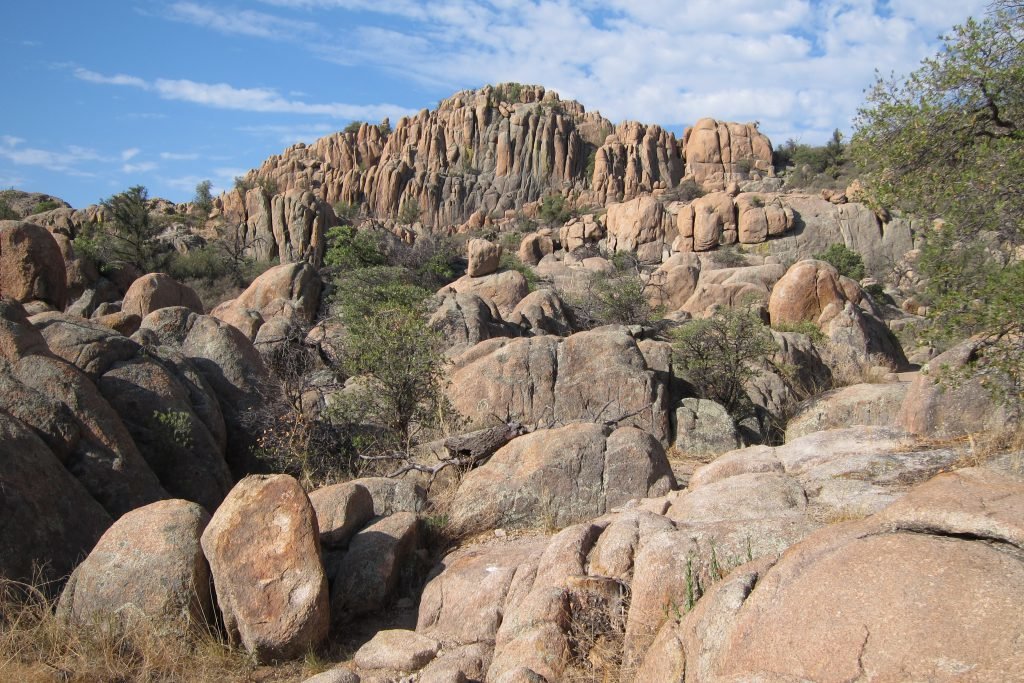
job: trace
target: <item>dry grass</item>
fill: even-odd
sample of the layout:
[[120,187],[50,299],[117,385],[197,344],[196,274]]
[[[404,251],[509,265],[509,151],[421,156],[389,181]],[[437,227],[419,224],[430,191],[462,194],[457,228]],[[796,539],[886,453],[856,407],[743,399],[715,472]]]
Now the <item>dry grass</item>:
[[624,675],[623,664],[624,635],[629,606],[629,593],[627,587],[620,584],[620,593],[611,596],[585,590],[570,592],[570,618],[568,632],[570,660],[562,679],[568,683],[614,683],[631,678]]
[[253,661],[243,653],[230,650],[217,634],[207,629],[198,629],[185,635],[171,633],[144,619],[125,620],[115,617],[86,627],[73,625],[57,616],[54,599],[48,597],[38,587],[2,579],[0,583],[0,682],[60,681],[69,683],[90,682],[237,681],[249,680],[256,667]]
[[832,372],[832,387],[841,387],[864,383],[873,384],[886,383],[890,381],[890,374],[896,371],[890,360],[881,354],[874,354],[866,360],[859,358],[847,349],[829,343],[822,354],[823,359]]
[[1024,472],[1024,424],[1011,424],[1001,431],[972,434],[966,437],[966,446],[963,456],[955,463],[959,467],[969,467],[980,466],[1003,457],[1008,457],[1006,465],[1011,469],[1019,474]]

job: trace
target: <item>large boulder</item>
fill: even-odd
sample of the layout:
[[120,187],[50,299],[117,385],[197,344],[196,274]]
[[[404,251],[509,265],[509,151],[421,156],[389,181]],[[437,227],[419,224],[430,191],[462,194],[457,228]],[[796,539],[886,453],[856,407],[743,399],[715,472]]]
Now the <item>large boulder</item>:
[[162,273],[149,273],[135,280],[124,295],[121,311],[124,313],[137,315],[142,318],[157,309],[175,306],[182,306],[201,314],[204,310],[201,300],[192,288],[178,282],[169,275]]
[[472,420],[481,421],[497,416],[503,420],[515,419],[522,423],[550,425],[582,420],[641,427],[666,442],[670,432],[668,409],[669,367],[653,369],[635,340],[623,326],[608,326],[562,338],[546,336],[517,339],[493,339],[477,345],[455,359],[448,393],[455,407]]
[[374,516],[374,502],[368,489],[362,485],[352,481],[323,487],[310,493],[309,498],[316,514],[322,547],[347,547],[350,540],[361,527]]
[[466,474],[457,490],[451,518],[455,525],[468,527],[474,525],[563,526],[597,516],[631,499],[662,495],[674,487],[675,482],[661,445],[650,435],[631,426],[612,431],[598,424],[578,423],[557,429],[537,431],[515,439],[495,453],[486,464]]
[[567,336],[573,332],[569,310],[562,300],[554,290],[545,288],[532,292],[519,302],[509,317],[509,322],[518,325],[531,334],[551,334],[559,336]]
[[858,384],[831,390],[809,399],[798,407],[797,411],[786,423],[786,441],[816,432],[856,425],[879,426],[895,426],[897,415],[908,391],[908,385],[904,383]]
[[723,406],[711,400],[692,398],[686,398],[681,401],[675,412],[675,447],[684,453],[694,456],[705,456],[716,455],[739,448],[743,443],[735,423]]
[[468,259],[467,274],[471,277],[478,277],[497,272],[502,254],[502,247],[484,239],[471,239],[467,246]]
[[849,298],[843,288],[838,271],[832,265],[816,260],[805,260],[794,264],[776,284],[769,300],[769,314],[773,324],[792,324],[808,321],[816,322],[824,311],[830,306],[837,304],[841,307]]
[[25,303],[34,301],[43,303],[57,310],[63,310],[68,303],[67,280],[64,261],[59,245],[49,231],[37,225],[18,221],[0,221],[0,295]]
[[238,483],[215,513],[202,536],[202,547],[211,569],[218,603],[229,640],[242,645],[260,661],[298,657],[321,643],[327,635],[330,618],[326,577],[322,566],[316,516],[308,498],[296,480],[286,475],[247,477]]
[[58,582],[68,576],[82,557],[88,553],[113,520],[79,481],[68,472],[47,445],[25,424],[0,409],[0,550],[0,576],[6,579],[28,583],[39,581]]
[[637,253],[642,261],[656,263],[661,261],[664,244],[666,240],[666,226],[672,218],[665,213],[661,204],[657,199],[649,195],[644,195],[623,203],[608,205],[606,218],[607,242],[609,250],[619,252],[623,251]]
[[200,546],[200,537],[209,520],[209,515],[197,504],[182,500],[165,500],[136,509],[122,516],[100,539],[89,555],[75,571],[61,597],[59,612],[75,623],[86,626],[116,615],[125,620],[143,617],[184,635],[190,628],[212,622],[214,617],[211,598],[210,572]]
[[502,317],[508,317],[515,307],[529,292],[529,285],[523,274],[515,270],[507,270],[477,277],[464,276],[444,287],[437,293],[444,294],[451,292],[466,294],[474,294],[482,298],[493,302]]
[[[859,677],[874,680],[961,680],[966,674],[973,680],[1017,680],[1022,660],[1015,637],[1024,630],[1024,613],[1020,609],[1024,570],[1020,552],[1024,547],[1024,483],[984,470],[964,470],[936,477],[880,513],[862,521],[823,528],[776,559],[769,557],[741,568],[711,590],[679,624],[669,620],[639,672],[637,680],[653,680],[645,676],[685,673],[697,680],[783,679],[790,680],[841,681]],[[662,667],[674,660],[676,671],[667,673]]]
[[158,309],[144,319],[135,338],[146,346],[167,346],[193,364],[218,400],[223,415],[227,436],[226,458],[234,476],[239,477],[259,468],[251,453],[258,435],[252,426],[268,403],[275,397],[269,373],[262,359],[250,341],[238,329],[211,316],[200,315],[184,307]]
[[254,280],[245,291],[236,298],[222,303],[211,312],[212,316],[236,327],[253,341],[262,325],[274,318],[281,318],[291,323],[308,325],[312,320],[319,305],[321,280],[317,270],[307,262],[284,263],[269,269]]
[[897,424],[912,433],[933,438],[948,438],[983,432],[998,433],[1015,423],[1012,410],[1000,395],[1000,391],[1014,391],[1008,379],[996,372],[983,374],[974,373],[971,366],[983,351],[983,343],[977,340],[968,340],[937,356],[921,369],[911,384],[896,416]]
[[474,294],[450,292],[436,297],[437,305],[428,322],[431,328],[440,333],[447,341],[450,354],[452,349],[464,349],[487,339],[516,336],[518,331],[504,322],[495,304],[491,301]]

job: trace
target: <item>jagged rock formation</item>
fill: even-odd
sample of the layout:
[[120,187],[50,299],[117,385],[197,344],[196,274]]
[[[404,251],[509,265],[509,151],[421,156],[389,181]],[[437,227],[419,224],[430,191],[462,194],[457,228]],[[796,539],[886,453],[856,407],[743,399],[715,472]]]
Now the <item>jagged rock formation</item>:
[[[302,142],[269,159],[245,177],[245,184],[275,187],[294,201],[302,193],[304,207],[314,207],[314,199],[331,204],[338,202],[361,206],[378,219],[401,218],[405,224],[419,220],[435,228],[460,225],[479,212],[498,217],[541,199],[548,191],[576,194],[577,203],[603,205],[677,187],[686,173],[717,187],[725,180],[741,180],[771,174],[771,144],[752,124],[734,124],[701,119],[685,146],[663,127],[630,121],[614,125],[596,112],[587,112],[579,102],[561,100],[557,94],[542,87],[508,83],[455,94],[441,102],[437,109],[401,119],[392,130],[364,123],[356,132],[339,132],[307,145]],[[225,214],[245,221],[251,235],[261,236],[269,246],[271,235],[279,235],[277,199],[256,186],[244,195],[230,191],[218,201]],[[691,153],[695,162],[692,171],[687,163]]]

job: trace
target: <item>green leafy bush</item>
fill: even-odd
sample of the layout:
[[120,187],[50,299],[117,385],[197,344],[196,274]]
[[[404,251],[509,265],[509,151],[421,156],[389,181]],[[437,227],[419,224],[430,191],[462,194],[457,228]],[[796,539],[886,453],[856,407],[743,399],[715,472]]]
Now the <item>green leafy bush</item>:
[[326,243],[327,247],[324,256],[324,261],[326,265],[349,270],[383,265],[386,263],[381,242],[373,233],[365,230],[359,230],[347,224],[330,228],[326,234]]
[[213,207],[213,198],[211,193],[212,183],[210,180],[203,180],[196,185],[195,192],[192,203],[198,213],[203,216],[208,216]]
[[754,313],[741,309],[726,309],[709,318],[691,321],[676,330],[673,335],[673,348],[678,368],[703,398],[715,401],[722,405],[737,422],[756,415],[754,406],[746,391],[746,383],[756,376],[759,370],[776,350],[776,345],[768,329]]
[[90,224],[81,230],[74,242],[75,250],[89,256],[104,269],[118,268],[127,266],[135,268],[144,273],[162,271],[172,257],[168,247],[156,239],[165,227],[165,219],[150,215],[147,189],[142,186],[134,186],[101,202],[108,218],[102,223]]
[[11,207],[5,199],[0,199],[0,220],[20,220],[21,216]]
[[842,275],[858,281],[865,277],[865,267],[861,255],[840,243],[834,243],[825,252],[815,255],[815,258],[833,265]]
[[573,213],[569,207],[565,197],[561,194],[553,193],[545,196],[542,201],[539,212],[540,217],[544,223],[554,226],[559,226],[564,224],[572,217]]

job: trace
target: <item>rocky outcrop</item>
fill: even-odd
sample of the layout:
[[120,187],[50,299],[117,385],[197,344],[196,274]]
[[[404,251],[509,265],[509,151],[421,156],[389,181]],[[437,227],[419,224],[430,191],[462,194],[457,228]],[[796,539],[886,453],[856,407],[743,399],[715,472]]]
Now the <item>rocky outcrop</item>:
[[802,404],[786,424],[786,440],[789,441],[815,432],[857,425],[878,426],[897,426],[896,418],[908,392],[908,385],[903,383],[884,384],[859,384],[831,390],[810,399]]
[[106,532],[72,575],[61,597],[58,614],[84,627],[100,623],[114,615],[129,625],[132,619],[144,618],[179,635],[185,635],[190,628],[213,622],[210,573],[200,546],[200,537],[209,520],[209,515],[197,504],[182,500],[165,500],[126,513]]
[[669,369],[652,369],[637,343],[625,327],[609,326],[563,338],[547,336],[518,339],[494,339],[480,343],[455,359],[448,394],[457,410],[472,420],[482,421],[493,416],[516,420],[524,424],[545,425],[583,421],[638,426],[664,441],[669,438],[670,424],[668,413]]
[[510,316],[516,305],[529,294],[529,287],[526,278],[519,272],[515,270],[506,270],[478,277],[463,276],[439,290],[438,295],[446,295],[451,293],[476,295],[493,303],[502,317]]
[[667,244],[673,243],[674,235],[672,217],[664,211],[661,203],[652,196],[646,195],[626,202],[609,205],[606,217],[607,247],[612,252],[634,252],[643,263],[660,263]]
[[519,330],[504,322],[494,303],[475,294],[467,293],[448,292],[437,296],[437,306],[428,321],[430,327],[442,335],[447,343],[448,354],[457,353],[482,341],[494,338],[518,336]]
[[498,268],[502,253],[501,246],[482,239],[471,239],[467,246],[467,274],[471,277],[478,277],[494,273]]
[[319,645],[327,635],[329,616],[327,581],[322,567],[316,517],[312,506],[296,480],[286,475],[247,477],[237,484],[214,515],[202,536],[202,547],[210,566],[225,629],[231,642],[242,645],[260,661],[294,658]]
[[727,182],[745,180],[772,175],[773,152],[770,140],[757,129],[757,124],[747,124],[729,123],[706,118],[698,121],[684,132],[683,141],[687,175],[703,186],[723,188]]
[[82,557],[89,552],[112,521],[111,517],[91,496],[84,486],[63,467],[61,462],[47,444],[26,425],[0,409],[0,490],[4,491],[0,499],[0,575],[7,579],[29,583],[34,581],[57,582],[68,576]]
[[540,430],[513,440],[494,454],[487,463],[465,475],[459,487],[452,513],[453,522],[458,526],[535,526],[547,524],[560,527],[598,516],[630,499],[663,495],[676,485],[663,449],[651,435],[630,426],[611,431],[599,424],[581,423],[551,430]]
[[39,302],[56,310],[63,310],[67,303],[67,276],[61,251],[53,236],[44,228],[31,223],[12,221],[0,221],[0,295],[22,303]]
[[[164,488],[173,496],[197,502],[208,510],[214,510],[231,487],[232,481],[224,456],[224,423],[214,395],[208,386],[197,378],[198,372],[184,359],[169,358],[166,363],[161,350],[146,350],[137,343],[93,322],[58,313],[34,315],[32,321],[41,332],[52,352],[84,370],[117,415],[134,443],[129,446],[123,439],[120,449],[126,451],[136,447]],[[111,438],[118,433],[110,429]]]
[[307,262],[297,262],[284,264],[270,268],[255,279],[244,292],[236,298],[219,304],[210,315],[237,328],[252,341],[256,340],[262,326],[271,320],[278,319],[286,325],[310,325],[318,308],[321,289],[321,279],[316,269]]
[[1002,397],[1000,391],[1013,391],[1009,379],[997,371],[984,374],[973,374],[968,366],[976,361],[984,346],[980,340],[968,340],[937,356],[924,366],[912,382],[896,415],[897,424],[911,433],[934,438],[952,438],[982,432],[998,433],[1015,428],[1018,419]]
[[333,211],[317,196],[307,188],[289,188],[279,193],[273,191],[270,185],[253,187],[247,190],[232,190],[215,200],[216,211],[232,224],[242,226],[236,241],[243,253],[259,261],[279,259],[281,263],[304,261],[317,267],[321,266],[325,245],[325,232],[334,219]]
[[205,312],[201,301],[193,289],[178,282],[168,275],[161,273],[150,273],[134,281],[124,296],[120,312],[131,315],[137,315],[140,319],[157,309],[175,306],[182,306],[200,314]]
[[4,299],[0,304],[0,407],[36,431],[66,468],[82,483],[92,496],[115,518],[132,509],[168,497],[156,476],[145,461],[117,413],[104,398],[88,375],[50,351],[43,335],[31,325],[20,305]]
[[569,310],[557,293],[553,290],[545,288],[530,293],[519,302],[509,316],[509,322],[518,326],[530,335],[551,334],[559,336],[568,336],[574,331]]
[[833,266],[822,261],[810,259],[793,264],[772,290],[768,305],[769,316],[773,324],[789,324],[807,321],[814,322],[832,341],[845,347],[859,359],[868,360],[877,355],[883,357],[895,368],[906,367],[907,361],[899,342],[877,315],[873,303],[856,282],[840,275]]
[[168,346],[171,353],[178,353],[197,368],[202,379],[217,398],[226,428],[227,442],[226,459],[236,477],[258,469],[250,451],[257,437],[252,428],[254,416],[274,398],[273,388],[267,368],[250,341],[238,329],[211,316],[200,315],[181,306],[156,310],[144,319],[135,337],[143,346]]
[[1019,587],[1024,580],[1020,552],[1024,543],[1024,485],[986,470],[963,470],[934,478],[885,510],[862,521],[825,528],[790,549],[777,560],[770,556],[742,567],[712,589],[678,625],[673,619],[663,628],[638,673],[637,680],[669,680],[683,674],[696,680],[780,678],[837,682],[854,678],[956,680],[968,672],[979,680],[1010,680],[1019,674],[1020,656],[1013,635],[1024,628],[1019,603]]

